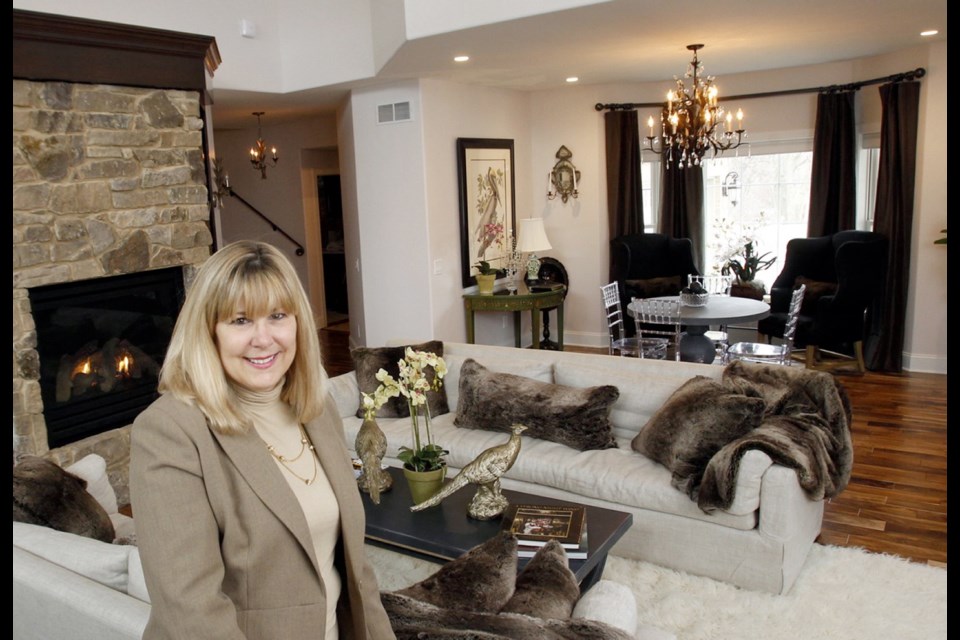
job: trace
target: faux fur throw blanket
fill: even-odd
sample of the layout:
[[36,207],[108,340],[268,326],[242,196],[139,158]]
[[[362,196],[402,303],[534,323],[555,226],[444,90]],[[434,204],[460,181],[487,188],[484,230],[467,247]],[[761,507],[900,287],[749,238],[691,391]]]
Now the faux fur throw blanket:
[[847,485],[852,465],[852,445],[849,430],[851,415],[849,401],[841,384],[829,373],[789,366],[757,364],[736,361],[725,368],[720,380],[704,376],[695,376],[679,387],[642,428],[631,444],[633,449],[667,467],[672,472],[671,485],[687,494],[705,512],[730,508],[734,500],[740,460],[746,451],[757,448],[769,455],[775,462],[796,470],[802,488],[814,501],[836,495]]
[[704,471],[697,495],[698,506],[705,511],[728,508],[733,502],[739,462],[744,452],[750,449],[758,449],[768,454],[774,462],[795,470],[802,488],[811,499],[818,500],[835,496],[847,486],[852,468],[853,454],[850,431],[851,411],[848,397],[841,383],[832,374],[793,367],[761,365],[737,361],[726,366],[722,379],[723,385],[746,396],[763,398],[764,412],[759,426],[723,446],[709,461]]

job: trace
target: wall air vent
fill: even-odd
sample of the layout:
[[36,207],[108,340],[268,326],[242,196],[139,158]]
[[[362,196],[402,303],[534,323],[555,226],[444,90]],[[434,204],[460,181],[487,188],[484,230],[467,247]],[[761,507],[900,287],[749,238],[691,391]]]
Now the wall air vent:
[[388,104],[378,105],[378,123],[380,124],[396,122],[411,121],[411,113],[409,101]]

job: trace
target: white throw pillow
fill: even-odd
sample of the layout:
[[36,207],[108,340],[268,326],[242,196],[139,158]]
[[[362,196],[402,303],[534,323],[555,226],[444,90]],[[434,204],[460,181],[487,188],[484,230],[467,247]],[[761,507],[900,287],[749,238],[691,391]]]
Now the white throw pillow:
[[110,483],[106,470],[106,461],[99,454],[88,454],[84,458],[65,468],[66,471],[83,479],[87,482],[86,490],[93,496],[109,515],[118,513],[118,503],[115,491]]
[[49,561],[121,592],[127,593],[129,554],[135,547],[124,545],[116,545],[69,533],[55,530],[47,527],[19,522],[13,522],[13,544]]
[[605,623],[623,630],[631,635],[635,633],[638,621],[636,599],[633,593],[629,588],[622,584],[611,580],[601,579],[587,590],[580,598],[573,609],[572,617]]

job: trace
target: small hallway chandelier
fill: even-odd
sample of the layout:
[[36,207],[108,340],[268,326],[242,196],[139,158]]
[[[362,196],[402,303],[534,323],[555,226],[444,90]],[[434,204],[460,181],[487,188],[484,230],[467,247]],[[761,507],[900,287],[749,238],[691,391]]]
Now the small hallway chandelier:
[[[266,145],[262,136],[261,121],[261,117],[265,112],[260,111],[252,113],[257,117],[258,123],[258,136],[255,147],[251,147],[250,152],[250,161],[253,168],[261,172],[261,179],[266,179],[266,170],[268,166],[268,161]],[[275,166],[279,160],[276,147],[271,147],[269,162],[269,166]]]
[[654,133],[654,117],[648,117],[649,134],[646,138],[648,148],[653,152],[664,156],[667,169],[674,165],[681,169],[691,166],[699,166],[706,151],[712,150],[714,157],[722,152],[739,147],[744,141],[743,110],[737,109],[735,125],[733,113],[727,112],[724,119],[724,109],[718,103],[718,92],[713,76],[701,77],[702,68],[696,53],[705,45],[693,43],[686,48],[693,52],[693,59],[684,77],[691,78],[691,86],[687,89],[682,79],[676,78],[677,90],[668,91],[667,100],[661,112],[659,137]]

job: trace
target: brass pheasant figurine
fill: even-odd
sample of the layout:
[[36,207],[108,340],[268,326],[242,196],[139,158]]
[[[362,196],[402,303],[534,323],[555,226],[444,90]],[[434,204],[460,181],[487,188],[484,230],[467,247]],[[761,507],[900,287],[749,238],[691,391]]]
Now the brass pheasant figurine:
[[369,494],[374,504],[380,504],[380,494],[391,489],[393,480],[391,475],[381,469],[381,461],[387,450],[387,441],[385,435],[371,415],[364,419],[357,433],[355,440],[355,450],[362,463],[362,469],[357,481],[359,488]]
[[468,515],[479,520],[488,520],[501,515],[509,503],[500,490],[500,477],[514,465],[521,448],[521,433],[528,428],[520,423],[511,426],[512,434],[507,442],[484,450],[472,461],[463,467],[459,473],[434,496],[410,508],[414,513],[438,504],[444,499],[469,483],[478,485],[478,490],[468,506]]

